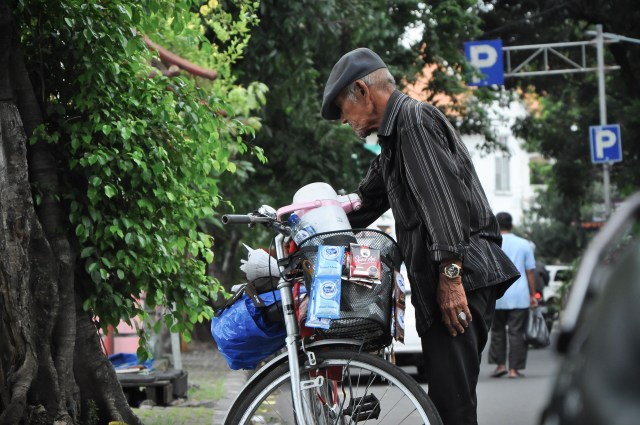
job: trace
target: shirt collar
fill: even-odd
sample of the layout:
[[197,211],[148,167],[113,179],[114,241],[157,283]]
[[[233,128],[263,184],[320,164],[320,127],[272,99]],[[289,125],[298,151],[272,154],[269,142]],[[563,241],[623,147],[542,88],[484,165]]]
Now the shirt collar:
[[387,104],[385,110],[381,124],[378,130],[378,136],[387,137],[393,134],[395,126],[402,104],[410,98],[406,95],[397,90],[395,90],[391,95]]

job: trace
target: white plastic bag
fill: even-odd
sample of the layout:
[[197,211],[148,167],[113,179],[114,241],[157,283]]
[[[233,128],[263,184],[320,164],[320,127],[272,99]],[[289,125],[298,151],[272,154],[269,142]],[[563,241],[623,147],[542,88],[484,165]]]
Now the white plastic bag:
[[248,252],[247,260],[242,259],[240,269],[245,272],[248,281],[253,281],[262,277],[275,276],[279,276],[279,270],[277,260],[262,249],[254,249],[243,243]]

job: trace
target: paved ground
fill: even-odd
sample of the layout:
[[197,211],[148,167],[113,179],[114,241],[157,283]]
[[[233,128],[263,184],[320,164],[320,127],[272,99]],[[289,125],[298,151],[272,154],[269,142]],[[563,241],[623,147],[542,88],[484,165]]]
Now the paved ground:
[[[524,372],[527,378],[514,380],[506,378],[495,379],[488,376],[495,366],[488,364],[486,352],[483,358],[478,387],[479,421],[480,425],[537,425],[541,411],[548,398],[559,362],[552,347],[530,351],[527,368]],[[248,371],[232,371],[212,343],[190,348],[186,353],[182,353],[183,368],[189,372],[189,384],[200,386],[210,383],[223,384],[223,397],[212,402],[187,400],[179,406],[167,408],[164,421],[153,422],[153,425],[159,424],[222,425],[225,415],[252,372]],[[202,408],[200,413],[195,414],[195,409],[189,409],[190,405]],[[408,373],[415,373],[411,368],[404,368]]]
[[209,349],[201,348],[182,353],[183,368],[188,371],[190,377],[194,377],[200,374],[210,374],[211,379],[223,382],[224,394],[222,399],[216,400],[213,404],[213,415],[211,424],[216,425],[221,425],[229,408],[244,385],[250,372],[246,371],[235,371],[230,369],[224,359],[212,344]]
[[[248,378],[250,371],[234,371],[230,369],[213,342],[209,343],[192,343],[188,345],[187,352],[181,353],[182,363],[182,369],[188,373],[188,388],[187,397],[175,399],[167,406],[158,406],[151,400],[143,401],[139,408],[134,408],[134,413],[147,425],[221,425],[229,408]],[[158,368],[162,370],[162,364],[173,363],[170,356],[165,360],[158,362]]]

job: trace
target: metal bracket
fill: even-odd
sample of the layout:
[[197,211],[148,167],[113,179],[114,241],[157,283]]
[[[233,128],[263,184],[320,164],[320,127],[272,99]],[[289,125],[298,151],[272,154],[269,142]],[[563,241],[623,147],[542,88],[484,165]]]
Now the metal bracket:
[[308,358],[309,364],[309,365],[314,366],[317,364],[315,354],[313,351],[307,351],[306,353]]
[[316,379],[301,381],[300,384],[300,389],[303,390],[307,390],[309,389],[321,387],[324,383],[324,378],[323,376],[319,376],[315,378]]

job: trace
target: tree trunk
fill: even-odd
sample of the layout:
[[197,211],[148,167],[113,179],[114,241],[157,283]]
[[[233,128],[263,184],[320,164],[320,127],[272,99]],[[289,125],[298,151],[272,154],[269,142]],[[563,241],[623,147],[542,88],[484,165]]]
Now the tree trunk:
[[[47,423],[64,424],[91,423],[90,417],[102,423],[117,419],[132,424],[141,423],[128,406],[112,366],[101,349],[99,336],[90,316],[82,310],[82,303],[74,276],[76,269],[81,279],[86,276],[82,267],[78,265],[66,232],[65,214],[56,197],[59,191],[55,160],[46,143],[40,142],[28,147],[28,138],[43,120],[19,48],[19,38],[8,7],[0,5],[0,259],[0,414],[0,425],[24,423]],[[32,186],[44,195],[37,209],[33,203]]]

